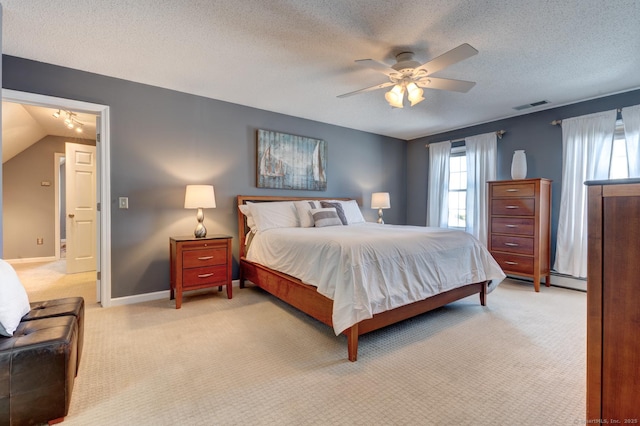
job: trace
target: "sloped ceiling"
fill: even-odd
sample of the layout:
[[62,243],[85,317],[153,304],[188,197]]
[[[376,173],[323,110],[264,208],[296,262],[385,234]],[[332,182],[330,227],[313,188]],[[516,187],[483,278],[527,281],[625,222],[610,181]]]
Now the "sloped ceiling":
[[[403,139],[409,139],[633,89],[640,88],[640,0],[505,1],[501,0],[407,0],[403,1],[371,0],[244,0],[196,1],[132,0],[4,0],[3,45],[4,53],[296,116]],[[414,51],[418,62],[425,62],[463,43],[470,43],[480,54],[435,73],[439,77],[476,81],[476,85],[468,94],[426,89],[426,100],[416,106],[393,110],[384,100],[384,90],[341,99],[337,95],[385,82],[385,75],[356,64],[353,60],[369,58],[393,64],[395,55],[404,50]],[[543,100],[550,103],[518,112],[514,107]]]
[[54,118],[53,114],[57,109],[7,102],[2,102],[2,163],[6,162],[44,137],[48,135],[68,137],[72,141],[80,138],[94,139],[96,132],[96,115],[74,112],[75,119],[83,124],[83,132],[80,134],[73,130],[68,129],[63,123],[64,115],[60,118]]

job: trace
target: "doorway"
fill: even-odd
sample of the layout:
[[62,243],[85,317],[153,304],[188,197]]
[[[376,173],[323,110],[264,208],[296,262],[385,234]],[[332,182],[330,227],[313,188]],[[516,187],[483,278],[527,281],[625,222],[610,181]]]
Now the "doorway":
[[[49,96],[3,89],[3,101],[29,105],[53,108],[59,108],[63,110],[84,112],[97,116],[96,133],[96,178],[94,183],[97,199],[96,208],[97,212],[95,244],[96,252],[96,299],[104,307],[110,306],[111,296],[110,221],[109,201],[110,197],[109,138],[109,110],[108,106]],[[104,210],[100,206],[107,206]]]

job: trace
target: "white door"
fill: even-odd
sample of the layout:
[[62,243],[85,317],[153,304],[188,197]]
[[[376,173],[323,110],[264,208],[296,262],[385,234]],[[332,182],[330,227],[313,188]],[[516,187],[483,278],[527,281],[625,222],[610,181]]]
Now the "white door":
[[65,154],[66,159],[65,176],[66,203],[67,269],[67,273],[76,273],[96,270],[97,264],[96,231],[96,146],[71,143],[66,143]]

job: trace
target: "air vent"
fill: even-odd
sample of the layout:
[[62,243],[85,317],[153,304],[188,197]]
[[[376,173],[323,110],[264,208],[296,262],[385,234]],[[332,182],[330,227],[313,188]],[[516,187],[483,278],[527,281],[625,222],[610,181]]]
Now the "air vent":
[[514,109],[519,111],[522,110],[543,105],[550,103],[550,102],[546,100],[541,100],[543,101],[539,101],[531,103],[518,106],[513,108]]

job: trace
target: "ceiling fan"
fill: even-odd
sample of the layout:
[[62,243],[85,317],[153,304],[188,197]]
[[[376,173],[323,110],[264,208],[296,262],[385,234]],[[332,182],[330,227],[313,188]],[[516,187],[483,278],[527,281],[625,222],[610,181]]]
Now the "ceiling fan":
[[403,108],[404,93],[407,92],[407,97],[412,106],[424,100],[422,88],[445,90],[466,93],[474,86],[475,82],[434,77],[430,76],[445,68],[479,53],[476,49],[465,43],[423,64],[413,60],[413,52],[404,51],[396,55],[397,63],[391,66],[371,59],[362,59],[355,62],[385,74],[389,78],[387,82],[337,96],[341,98],[393,86],[391,90],[385,94],[386,101],[394,108]]

